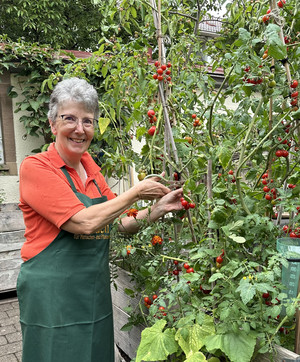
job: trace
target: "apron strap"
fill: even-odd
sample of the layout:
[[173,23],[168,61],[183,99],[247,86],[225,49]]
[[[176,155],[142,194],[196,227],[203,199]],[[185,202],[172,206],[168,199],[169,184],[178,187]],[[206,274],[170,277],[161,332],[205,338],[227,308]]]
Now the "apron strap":
[[[63,172],[67,179],[74,193],[77,193],[77,190],[66,168],[65,167],[64,165],[63,167],[61,167],[62,172]],[[93,181],[99,192],[102,198],[102,196],[103,196],[99,187],[95,179]]]
[[102,198],[102,196],[103,196],[101,191],[95,179],[93,181],[99,192]]
[[74,193],[77,193],[77,190],[68,172],[65,167],[64,165],[63,167],[61,167],[62,172],[64,173]]

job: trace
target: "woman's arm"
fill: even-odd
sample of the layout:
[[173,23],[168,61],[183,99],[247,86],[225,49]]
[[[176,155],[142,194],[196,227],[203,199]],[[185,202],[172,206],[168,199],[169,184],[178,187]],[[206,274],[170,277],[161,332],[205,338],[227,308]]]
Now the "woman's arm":
[[[164,196],[170,193],[170,189],[158,182],[161,178],[155,177],[142,181],[127,191],[115,198],[104,203],[91,206],[81,210],[75,214],[61,226],[62,229],[75,234],[91,234],[111,223],[133,204],[139,200],[149,200],[160,199]],[[158,208],[155,214],[159,217],[158,214],[161,214]]]
[[119,231],[126,233],[136,233],[139,229],[139,224],[136,220],[147,219],[148,223],[150,224],[154,222],[166,214],[173,211],[178,211],[183,209],[183,207],[180,200],[183,196],[183,192],[182,187],[165,195],[157,202],[149,208],[144,209],[138,211],[136,218],[132,217],[123,217],[119,225]]

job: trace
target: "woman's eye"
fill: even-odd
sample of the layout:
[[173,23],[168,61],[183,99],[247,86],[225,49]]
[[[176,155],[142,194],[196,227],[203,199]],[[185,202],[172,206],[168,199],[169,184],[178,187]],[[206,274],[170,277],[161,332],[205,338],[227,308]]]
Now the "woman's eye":
[[66,121],[71,122],[76,122],[75,118],[71,116],[66,116],[65,119]]

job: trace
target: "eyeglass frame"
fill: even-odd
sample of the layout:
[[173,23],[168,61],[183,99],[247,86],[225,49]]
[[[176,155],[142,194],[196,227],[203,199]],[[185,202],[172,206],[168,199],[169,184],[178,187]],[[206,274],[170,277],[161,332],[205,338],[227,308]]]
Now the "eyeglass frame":
[[[88,117],[83,118],[77,117],[71,114],[61,114],[63,115],[59,115],[58,118],[61,118],[63,122],[65,122],[69,125],[72,126],[69,128],[75,128],[78,126],[80,119],[81,121],[82,127],[85,129],[90,129],[95,128],[98,122],[98,120],[94,118]],[[64,117],[65,117],[68,116],[74,118],[75,123],[72,125],[65,120]],[[91,125],[84,125],[83,121],[85,120],[92,120],[92,121]]]

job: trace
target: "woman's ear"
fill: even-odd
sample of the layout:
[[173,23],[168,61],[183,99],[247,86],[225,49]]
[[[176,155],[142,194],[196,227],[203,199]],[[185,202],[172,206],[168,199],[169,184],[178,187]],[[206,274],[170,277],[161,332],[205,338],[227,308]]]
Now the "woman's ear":
[[55,136],[56,136],[57,132],[56,122],[54,122],[49,119],[49,122],[52,134]]

